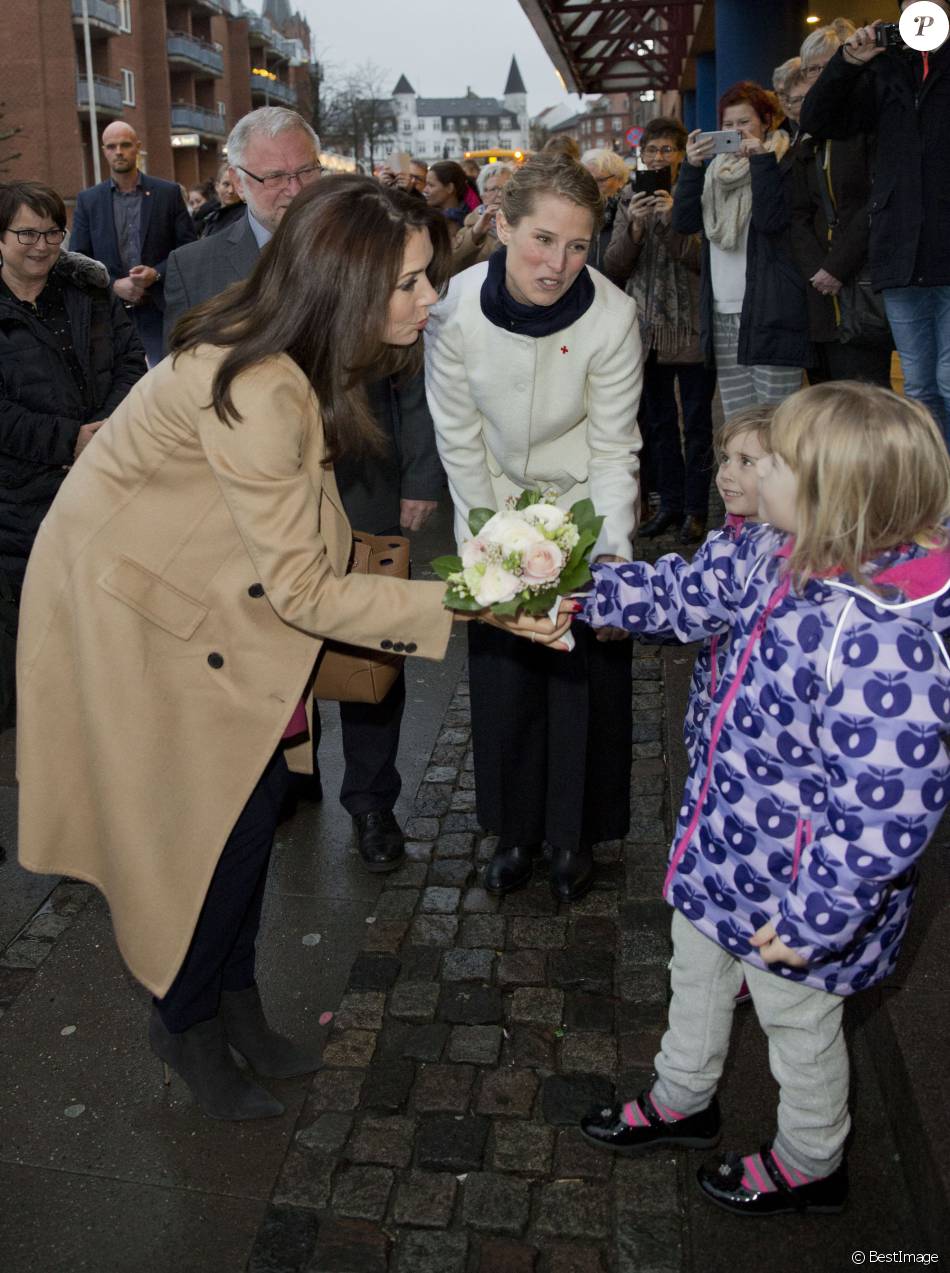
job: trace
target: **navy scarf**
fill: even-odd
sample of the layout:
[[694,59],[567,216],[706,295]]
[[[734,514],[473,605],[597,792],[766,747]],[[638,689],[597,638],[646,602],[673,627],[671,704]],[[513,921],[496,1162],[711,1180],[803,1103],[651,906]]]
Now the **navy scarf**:
[[525,305],[514,300],[505,285],[507,248],[500,247],[489,257],[487,274],[480,293],[481,308],[485,317],[496,326],[520,335],[540,337],[559,332],[571,326],[583,316],[595,301],[595,286],[588,270],[585,266],[566,293],[550,306]]

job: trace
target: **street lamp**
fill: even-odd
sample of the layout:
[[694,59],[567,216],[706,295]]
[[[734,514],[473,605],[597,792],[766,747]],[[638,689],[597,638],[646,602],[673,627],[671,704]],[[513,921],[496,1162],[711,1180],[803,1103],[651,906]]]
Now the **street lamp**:
[[101,182],[101,169],[98,139],[98,130],[94,80],[92,65],[91,43],[87,0],[81,0],[85,69],[87,85],[88,109],[90,125],[94,178],[95,184]]

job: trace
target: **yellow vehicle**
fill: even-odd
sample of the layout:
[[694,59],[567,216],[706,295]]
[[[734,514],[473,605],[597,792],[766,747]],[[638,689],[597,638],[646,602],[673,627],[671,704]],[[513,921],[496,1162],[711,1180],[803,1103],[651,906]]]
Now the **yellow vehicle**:
[[465,159],[472,159],[481,163],[512,162],[521,164],[530,157],[531,151],[503,149],[484,149],[482,150],[467,151],[463,154]]

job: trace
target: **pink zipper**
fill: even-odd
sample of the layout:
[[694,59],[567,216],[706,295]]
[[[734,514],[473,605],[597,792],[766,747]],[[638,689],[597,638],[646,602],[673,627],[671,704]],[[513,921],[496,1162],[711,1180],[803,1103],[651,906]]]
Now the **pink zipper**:
[[796,826],[796,833],[793,852],[793,859],[791,879],[792,883],[797,878],[799,871],[801,854],[804,848],[810,844],[812,839],[812,825],[810,820],[798,818]]
[[714,699],[717,685],[717,658],[719,638],[719,633],[710,638],[710,656],[711,660],[710,681],[710,697]]
[[665,898],[678,866],[695,832],[712,778],[715,753],[726,715],[737,696],[754,649],[761,638],[771,613],[789,592],[791,579],[786,577],[776,588],[758,619],[739,662],[735,676],[727,691],[711,731],[706,773],[700,794],[686,830],[675,846],[663,887],[663,893]]

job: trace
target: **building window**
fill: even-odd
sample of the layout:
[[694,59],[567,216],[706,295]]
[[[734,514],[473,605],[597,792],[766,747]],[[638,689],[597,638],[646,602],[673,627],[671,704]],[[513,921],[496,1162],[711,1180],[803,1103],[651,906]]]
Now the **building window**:
[[619,117],[613,117],[613,129],[618,132],[622,130],[622,119]]
[[513,127],[513,123],[510,117],[504,116],[500,118],[500,129],[509,129]]
[[431,120],[431,124],[433,131],[441,131],[442,123],[440,118],[434,118]]
[[454,118],[448,116],[445,121],[445,127],[447,130],[451,130],[454,128],[455,124]]
[[135,77],[133,72],[125,68],[121,68],[122,97],[122,103],[126,106],[134,107],[136,103],[135,98]]
[[119,20],[119,28],[122,33],[131,33],[132,29],[131,6],[131,0],[118,0]]
[[489,127],[489,123],[488,118],[482,117],[477,119],[477,126],[479,130],[486,131]]
[[602,117],[595,120],[595,128],[596,132],[601,133],[605,131],[605,121]]
[[227,113],[226,102],[218,100],[217,105],[217,111],[220,117],[225,117]]
[[462,128],[467,128],[469,122],[467,117],[460,117],[459,121],[459,126]]
[[412,133],[413,129],[412,122],[409,120],[404,120],[402,124],[402,129],[403,133]]

